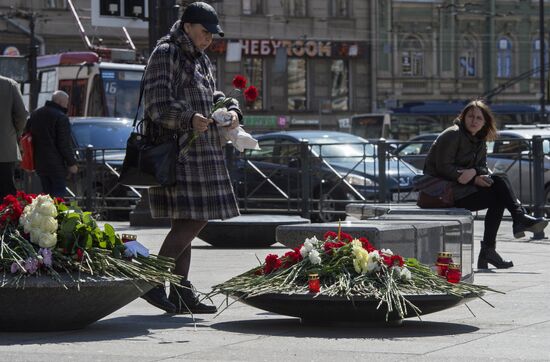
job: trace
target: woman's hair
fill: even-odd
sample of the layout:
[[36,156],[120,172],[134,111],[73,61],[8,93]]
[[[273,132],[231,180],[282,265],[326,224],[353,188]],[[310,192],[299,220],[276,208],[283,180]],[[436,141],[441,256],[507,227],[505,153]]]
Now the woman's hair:
[[477,99],[468,103],[461,112],[458,117],[457,120],[459,124],[464,125],[464,121],[467,114],[471,109],[476,108],[482,112],[485,123],[481,130],[475,136],[485,141],[494,141],[497,137],[496,122],[494,117],[488,105],[482,100]]

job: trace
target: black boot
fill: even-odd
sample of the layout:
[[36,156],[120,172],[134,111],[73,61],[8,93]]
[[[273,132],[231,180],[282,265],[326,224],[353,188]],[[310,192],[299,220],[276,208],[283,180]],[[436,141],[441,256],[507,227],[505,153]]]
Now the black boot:
[[513,234],[515,238],[520,238],[525,236],[525,231],[536,233],[542,232],[548,224],[548,220],[543,217],[536,218],[529,215],[525,213],[518,213],[513,219]]
[[174,304],[167,298],[164,286],[156,286],[149,291],[143,295],[141,297],[154,306],[167,312],[168,313],[176,313],[176,305]]
[[489,246],[483,242],[481,244],[481,249],[478,258],[477,269],[488,269],[488,264],[492,264],[494,266],[498,269],[505,269],[513,267],[513,262],[509,260],[503,260],[501,256],[497,253],[494,246]]
[[217,312],[217,308],[213,305],[208,305],[200,302],[198,297],[195,292],[195,290],[191,283],[187,280],[182,280],[181,283],[182,287],[176,286],[171,284],[169,300],[176,306],[176,314],[211,314]]

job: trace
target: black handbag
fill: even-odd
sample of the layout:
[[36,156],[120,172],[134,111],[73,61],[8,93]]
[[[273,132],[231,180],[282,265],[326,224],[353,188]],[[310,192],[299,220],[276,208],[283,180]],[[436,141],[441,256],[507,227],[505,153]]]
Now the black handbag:
[[143,77],[142,79],[138,107],[133,124],[134,130],[127,141],[126,152],[119,178],[119,183],[128,186],[146,188],[160,186],[173,186],[176,182],[176,165],[178,153],[178,137],[177,133],[160,138],[155,138],[142,132],[143,120],[136,124],[143,94]]
[[419,191],[417,202],[417,205],[422,208],[448,208],[454,206],[454,194],[452,186],[454,182],[429,175],[422,175],[413,181],[415,189]]

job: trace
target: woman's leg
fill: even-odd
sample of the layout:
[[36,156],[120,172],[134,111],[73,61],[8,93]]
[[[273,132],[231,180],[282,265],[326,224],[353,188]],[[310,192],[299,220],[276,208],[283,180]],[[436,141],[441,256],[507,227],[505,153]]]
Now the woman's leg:
[[502,218],[504,210],[506,207],[505,203],[508,201],[502,193],[502,185],[498,186],[496,181],[491,187],[485,188],[480,188],[479,191],[465,198],[456,201],[454,206],[465,208],[474,211],[481,210],[487,208],[487,211],[484,222],[484,233],[477,265],[477,269],[488,269],[488,262],[498,268],[508,268],[513,266],[513,262],[507,260],[503,260],[501,256],[496,252],[496,237]]
[[191,242],[208,222],[204,220],[173,219],[171,228],[162,245],[160,250],[159,255],[173,258],[176,264],[173,273],[182,276],[182,278],[187,279],[190,265],[191,255]]

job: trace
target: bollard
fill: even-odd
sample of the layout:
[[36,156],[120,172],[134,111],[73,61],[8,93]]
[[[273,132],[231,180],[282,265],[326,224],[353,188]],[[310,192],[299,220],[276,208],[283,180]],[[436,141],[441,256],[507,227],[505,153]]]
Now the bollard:
[[[310,157],[308,140],[304,141],[301,141],[300,146],[301,171],[302,197],[302,211],[301,216],[306,219],[310,219],[310,200],[311,196],[310,191],[310,172],[309,165]],[[321,195],[318,196],[321,198]]]
[[[544,216],[545,199],[544,184],[544,162],[543,141],[540,135],[537,135],[532,137],[533,147],[533,175],[535,203],[534,204],[534,216],[539,217]],[[533,239],[536,240],[544,239],[545,237],[544,231],[533,234]]]
[[378,156],[377,154],[378,160],[378,170],[379,202],[384,204],[387,200],[387,191],[388,191],[387,187],[386,166],[386,162],[387,144],[385,138],[380,138],[377,142]]

